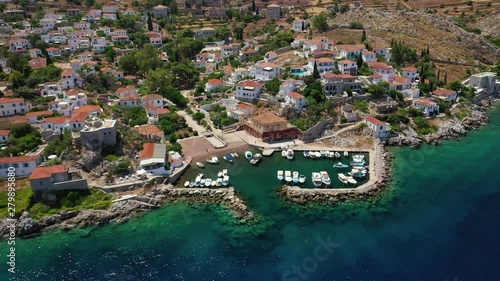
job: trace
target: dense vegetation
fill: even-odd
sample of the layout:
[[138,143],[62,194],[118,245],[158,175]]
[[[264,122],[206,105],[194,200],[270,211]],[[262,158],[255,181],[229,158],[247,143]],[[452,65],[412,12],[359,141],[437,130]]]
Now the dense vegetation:
[[13,126],[10,130],[10,135],[8,139],[7,145],[5,149],[0,150],[0,156],[2,157],[11,156],[9,155],[17,156],[26,153],[30,151],[42,143],[42,139],[40,134],[37,129],[26,123],[27,124],[17,124]]

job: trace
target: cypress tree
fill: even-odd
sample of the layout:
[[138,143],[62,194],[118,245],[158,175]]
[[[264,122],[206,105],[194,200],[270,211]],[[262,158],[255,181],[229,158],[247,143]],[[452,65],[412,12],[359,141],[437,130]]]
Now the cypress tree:
[[367,31],[363,30],[361,41],[361,42],[365,42],[367,38],[366,37],[366,32]]
[[445,72],[444,80],[444,84],[447,84],[447,72]]
[[256,0],[252,1],[252,11],[255,12],[256,12],[256,6],[255,1]]
[[153,25],[151,15],[149,11],[148,10],[147,17],[147,23],[148,31],[153,31]]
[[357,62],[358,70],[362,67],[363,63],[362,55],[360,54],[357,58]]
[[315,79],[319,79],[320,78],[320,74],[318,69],[317,67],[317,63],[315,60],[313,72],[313,76]]

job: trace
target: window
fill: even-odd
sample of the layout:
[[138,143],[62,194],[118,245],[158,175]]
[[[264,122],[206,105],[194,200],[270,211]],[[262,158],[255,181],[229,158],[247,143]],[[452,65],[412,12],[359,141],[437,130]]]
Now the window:
[[23,163],[23,167],[26,167],[24,168],[29,167],[29,163]]

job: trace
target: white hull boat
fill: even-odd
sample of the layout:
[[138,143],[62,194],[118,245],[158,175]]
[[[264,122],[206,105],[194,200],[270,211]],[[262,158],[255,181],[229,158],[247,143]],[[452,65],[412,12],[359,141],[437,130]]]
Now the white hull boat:
[[345,156],[343,157],[348,157],[349,153],[346,151],[344,151],[343,155]]
[[225,176],[222,181],[222,185],[227,186],[229,183],[229,176]]
[[253,155],[254,154],[250,151],[246,151],[245,154],[245,158],[249,160],[252,159]]
[[190,188],[194,187],[196,184],[195,182],[191,182],[189,185]]
[[342,173],[339,173],[338,176],[338,178],[342,183],[347,184],[348,182],[348,177]]
[[204,164],[200,163],[201,162],[196,162],[196,165],[201,168],[205,168]]
[[212,180],[210,179],[206,179],[205,182],[205,186],[210,187],[212,182]]
[[218,164],[219,162],[219,161],[218,157],[214,157],[207,159],[207,163],[214,164]]
[[312,181],[314,186],[317,187],[321,187],[322,185],[322,181],[321,174],[316,172],[313,172],[312,175]]
[[299,173],[296,171],[295,170],[292,174],[292,180],[294,183],[298,183],[299,181]]
[[236,158],[240,156],[235,152],[236,153],[231,153],[231,156],[234,158]]
[[315,154],[316,158],[321,158],[322,157],[320,152],[318,151],[316,151]]
[[340,158],[341,156],[339,152],[335,152],[335,158]]
[[334,163],[333,168],[348,168],[348,165],[344,164],[340,162],[339,162],[335,164]]
[[286,152],[286,158],[289,160],[293,160],[294,156],[294,153],[292,149],[288,149]]
[[331,181],[329,176],[327,172],[325,171],[321,171],[320,174],[321,175],[322,183],[328,186],[331,185]]
[[300,175],[299,178],[299,183],[304,184],[306,180],[306,177],[304,175]]
[[309,151],[303,151],[304,158],[305,156],[306,158],[309,157]]
[[220,173],[219,171],[217,175],[219,179],[220,178],[223,177],[223,173],[221,170]]
[[348,177],[348,183],[353,184],[353,185],[357,184],[357,181],[351,177]]
[[257,153],[257,155],[256,153],[250,161],[250,163],[254,165],[258,163],[261,160],[262,156],[261,154]]
[[281,153],[282,157],[286,158],[287,156],[287,151],[286,150],[282,150]]
[[223,169],[222,172],[222,176],[228,176],[228,170],[227,169]]
[[184,187],[187,187],[191,184],[189,183],[191,182],[187,181],[184,183]]
[[277,177],[279,181],[280,179],[280,181],[284,179],[283,172],[284,171],[280,170],[278,171],[277,172]]
[[285,171],[285,180],[286,182],[290,182],[294,179],[292,179],[292,175],[291,171]]
[[200,184],[200,186],[203,186],[201,187],[205,186],[206,179],[201,179]]
[[222,180],[223,179],[219,178],[214,182],[216,182],[216,186],[219,187],[222,185]]

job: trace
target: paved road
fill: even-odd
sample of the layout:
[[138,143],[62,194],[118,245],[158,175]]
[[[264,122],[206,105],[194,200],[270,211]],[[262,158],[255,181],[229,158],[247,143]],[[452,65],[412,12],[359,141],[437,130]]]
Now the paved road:
[[197,123],[188,113],[182,110],[181,110],[177,112],[177,114],[184,117],[186,121],[187,125],[193,128],[193,130],[198,131],[199,135],[203,135],[205,133],[206,135],[207,130],[202,126]]

